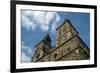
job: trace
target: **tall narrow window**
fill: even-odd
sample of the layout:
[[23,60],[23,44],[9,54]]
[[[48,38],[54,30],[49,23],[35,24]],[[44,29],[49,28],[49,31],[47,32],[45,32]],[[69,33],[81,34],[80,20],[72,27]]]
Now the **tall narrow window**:
[[54,54],[54,58],[56,59],[57,58],[57,54]]
[[40,56],[40,53],[38,53],[36,57],[37,58],[41,57]]
[[70,30],[67,34],[67,38],[70,39],[72,36],[72,34]]

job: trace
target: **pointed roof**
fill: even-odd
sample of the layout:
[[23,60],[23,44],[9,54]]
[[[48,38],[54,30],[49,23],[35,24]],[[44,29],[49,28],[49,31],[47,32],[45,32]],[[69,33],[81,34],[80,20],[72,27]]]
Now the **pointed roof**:
[[51,37],[50,39],[49,32],[44,38],[42,41],[43,41],[47,40],[51,42]]
[[[51,42],[51,37],[50,39],[49,32],[39,43],[34,46],[37,47],[41,42],[45,42],[47,45],[46,41]],[[52,45],[47,44],[50,46]]]
[[63,27],[63,23],[64,25],[67,21],[73,29],[77,32],[78,35],[79,33],[72,24],[69,19],[65,18],[62,24],[58,27],[55,29],[58,30],[62,25]]

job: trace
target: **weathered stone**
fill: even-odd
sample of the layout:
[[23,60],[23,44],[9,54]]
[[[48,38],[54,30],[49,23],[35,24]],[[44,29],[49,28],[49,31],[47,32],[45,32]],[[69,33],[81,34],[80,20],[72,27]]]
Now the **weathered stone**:
[[45,36],[47,37],[45,38],[36,46],[36,50],[34,55],[32,59],[32,62],[40,62],[55,61],[68,61],[79,60],[83,60],[90,59],[90,50],[80,38],[78,33],[74,27],[72,25],[69,20],[65,20],[63,24],[57,28],[57,34],[56,39],[57,37],[56,42],[56,47],[52,49],[51,45],[51,41],[50,37]]

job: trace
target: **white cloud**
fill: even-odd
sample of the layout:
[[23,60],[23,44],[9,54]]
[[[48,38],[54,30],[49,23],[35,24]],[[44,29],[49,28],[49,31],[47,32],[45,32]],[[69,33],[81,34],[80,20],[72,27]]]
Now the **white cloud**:
[[55,19],[57,13],[55,12],[47,12],[46,17],[46,24],[48,24]]
[[32,52],[32,51],[31,47],[30,47],[26,45],[25,44],[22,40],[22,51],[26,51],[26,53],[31,54]]
[[46,12],[42,11],[33,11],[33,18],[35,21],[35,23],[44,25],[45,24],[45,20]]
[[22,63],[26,62],[30,62],[32,60],[25,54],[27,53],[22,52]]
[[[59,14],[57,12],[53,12],[41,11],[22,11],[22,26],[26,28],[28,31],[30,29],[35,30],[38,26],[41,30],[46,31],[48,31],[50,23],[51,22],[53,22],[54,25],[50,24],[52,25],[53,28],[50,29],[54,29],[54,27],[53,26],[57,24],[56,23],[60,18]],[[54,24],[54,23],[55,23],[56,24]]]
[[35,30],[36,26],[33,21],[32,19],[33,17],[32,18],[32,13],[28,11],[24,11],[26,12],[22,12],[22,26],[26,28],[28,31],[31,27],[32,30]]
[[57,30],[56,29],[57,25],[59,25],[58,22],[60,21],[60,17],[58,13],[56,13],[56,16],[54,21],[51,27],[52,27],[51,30],[52,33]]
[[[30,62],[31,61],[31,57],[33,53],[32,54],[32,50],[31,47],[30,47],[24,44],[26,43],[23,41],[22,42],[22,53],[21,51],[22,55],[22,62]],[[29,55],[31,56],[28,56]]]

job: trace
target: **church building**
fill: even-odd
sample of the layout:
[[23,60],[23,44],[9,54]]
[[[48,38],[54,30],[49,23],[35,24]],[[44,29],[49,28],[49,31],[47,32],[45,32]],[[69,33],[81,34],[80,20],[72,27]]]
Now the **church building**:
[[80,37],[78,31],[76,30],[68,19],[65,19],[63,23],[56,29],[56,35],[57,33],[56,38],[56,47],[53,48],[51,45],[51,41],[52,41],[48,33],[44,38],[42,38],[44,39],[40,41],[35,47],[36,49],[32,58],[32,62],[45,62],[49,61],[47,62],[52,61],[65,61],[80,60],[86,60],[90,59],[90,49],[88,47],[83,41]]

